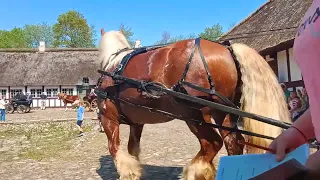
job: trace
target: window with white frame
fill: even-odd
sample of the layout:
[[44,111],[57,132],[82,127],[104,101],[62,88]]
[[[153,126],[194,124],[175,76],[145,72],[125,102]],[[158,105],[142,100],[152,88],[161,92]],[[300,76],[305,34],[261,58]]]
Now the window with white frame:
[[1,97],[0,98],[6,98],[6,96],[7,90],[5,89],[1,89],[0,94]]
[[64,93],[68,95],[73,95],[73,90],[75,89],[71,88],[62,88],[62,93]]
[[84,77],[83,79],[83,83],[89,84],[89,78],[88,77]]
[[58,88],[50,88],[46,89],[46,91],[47,97],[57,97],[58,92]]
[[22,89],[10,89],[10,98],[12,98],[16,96],[17,94],[21,93],[22,95]]
[[30,90],[32,97],[36,97],[36,98],[40,97],[41,93],[42,93],[42,89],[32,89]]

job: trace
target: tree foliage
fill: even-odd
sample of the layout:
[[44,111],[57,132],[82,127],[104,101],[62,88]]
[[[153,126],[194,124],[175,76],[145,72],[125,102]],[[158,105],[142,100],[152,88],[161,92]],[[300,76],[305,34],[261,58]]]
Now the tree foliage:
[[166,31],[162,33],[162,39],[161,40],[156,42],[156,44],[164,44],[169,43],[171,36],[169,32]]
[[197,37],[196,36],[195,34],[190,34],[186,36],[181,35],[170,38],[169,43],[172,43],[180,41],[189,39],[193,39]]
[[120,23],[119,29],[122,29],[122,31],[125,37],[126,37],[128,42],[129,42],[129,43],[132,48],[135,44],[135,42],[136,41],[132,40],[132,37],[134,34],[132,30],[132,28],[128,27],[126,24],[122,23],[121,25]]
[[16,27],[9,31],[4,30],[0,30],[0,48],[29,48],[31,47],[29,43],[28,45],[27,37],[25,32],[22,28],[18,28]]
[[82,14],[76,11],[72,10],[71,10],[66,13],[62,14],[58,17],[57,23],[53,25],[54,40],[53,45],[55,47],[81,48],[85,48],[94,47],[94,45],[96,33],[94,29],[94,26],[89,26],[86,19],[85,18]]
[[40,24],[30,25],[25,25],[24,28],[28,44],[32,47],[38,47],[40,41],[44,41],[46,46],[47,47],[51,47],[54,40],[53,30],[52,26],[44,22]]
[[213,41],[216,40],[223,34],[222,27],[220,24],[216,24],[210,27],[205,28],[204,32],[200,33],[199,36],[200,37],[204,39],[211,40]]
[[161,44],[172,43],[188,39],[193,39],[197,37],[193,34],[190,34],[186,36],[181,35],[173,37],[170,36],[172,35],[168,32],[166,31],[162,33],[162,38],[161,40],[156,42],[155,44]]
[[234,26],[235,28],[236,23],[234,22],[233,22],[229,24],[229,29],[227,30],[231,30]]

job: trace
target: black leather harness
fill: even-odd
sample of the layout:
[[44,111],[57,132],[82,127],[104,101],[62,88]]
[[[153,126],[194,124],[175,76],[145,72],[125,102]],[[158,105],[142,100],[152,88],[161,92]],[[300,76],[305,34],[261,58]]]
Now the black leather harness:
[[[217,92],[216,93],[214,82],[208,66],[203,54],[200,46],[200,42],[201,38],[195,39],[195,44],[190,56],[188,60],[183,73],[179,81],[172,87],[173,91],[184,93],[184,94],[188,94],[185,88],[183,87],[184,85],[196,90],[212,95],[217,96],[221,100],[227,105],[237,109],[240,106],[240,96],[238,101],[239,103],[235,104],[225,97]],[[102,74],[97,83],[96,87],[95,92],[99,98],[104,99],[109,99],[113,101],[116,105],[122,117],[119,123],[128,124],[132,124],[125,115],[121,113],[120,100],[119,95],[122,90],[127,88],[130,86],[124,82],[114,79],[114,85],[102,90],[100,88],[102,82],[103,74]],[[210,86],[210,89],[204,88],[186,81],[185,80],[187,74],[192,60],[196,51],[198,49],[203,64],[205,69]],[[139,54],[144,53],[148,51],[154,50],[165,46],[169,44],[164,44],[162,45],[150,46],[137,48],[133,51],[125,56],[123,58],[121,62],[115,69],[112,73],[114,75],[122,75],[130,59],[135,56]],[[236,90],[240,91],[241,79],[240,69],[239,64],[233,51],[228,41],[222,43],[218,43],[227,47],[231,54],[235,62],[238,74],[238,81],[237,85]],[[147,88],[145,88],[147,81],[138,87],[134,87],[138,89],[138,90],[148,92]],[[129,50],[131,50],[126,48],[119,51],[114,54],[116,56],[122,52]]]

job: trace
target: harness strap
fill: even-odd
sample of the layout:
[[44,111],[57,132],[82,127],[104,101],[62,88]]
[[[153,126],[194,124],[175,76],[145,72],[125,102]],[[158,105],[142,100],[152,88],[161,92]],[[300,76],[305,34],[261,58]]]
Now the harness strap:
[[209,68],[206,62],[202,51],[200,47],[200,38],[197,38],[195,41],[197,47],[202,61],[207,74],[210,85],[210,89],[214,89],[214,84],[212,76],[209,70]]
[[184,81],[185,82],[181,82],[181,83],[190,87],[196,90],[207,93],[211,95],[215,95],[217,96],[223,101],[227,104],[235,108],[238,108],[234,103],[224,96],[220,94],[213,89],[207,89],[191,83]]
[[195,45],[192,51],[188,61],[185,67],[185,69],[181,78],[179,81],[179,83],[184,82],[185,80],[186,75],[188,71],[192,60],[195,52],[197,48],[197,44],[195,42]]
[[[237,106],[227,98],[215,91],[214,84],[214,82],[207,63],[203,54],[202,50],[200,46],[200,42],[201,38],[196,38],[194,47],[191,53],[187,63],[185,67],[185,69],[181,78],[178,82],[174,87],[175,90],[178,91],[182,92],[186,94],[187,94],[186,90],[181,86],[184,85],[185,85],[190,87],[196,90],[207,93],[211,95],[214,95],[221,99],[223,102],[235,108],[238,108],[238,106]],[[204,88],[199,86],[185,81],[185,78],[190,67],[191,62],[197,49],[198,49],[200,57],[204,66],[208,79],[210,85],[210,89]],[[234,52],[232,50],[232,49],[230,51]],[[234,53],[233,56],[234,58]]]

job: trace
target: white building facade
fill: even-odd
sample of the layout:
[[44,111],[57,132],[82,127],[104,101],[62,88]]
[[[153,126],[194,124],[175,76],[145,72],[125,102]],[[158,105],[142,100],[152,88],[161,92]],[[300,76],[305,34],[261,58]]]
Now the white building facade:
[[[100,75],[97,71],[99,69],[99,65],[96,61],[98,54],[97,49],[47,49],[40,52],[34,49],[26,50],[22,52],[12,50],[0,49],[0,96],[8,100],[12,99],[17,93],[31,94],[33,98],[32,107],[40,107],[40,96],[43,91],[47,94],[46,107],[60,107],[64,106],[63,102],[59,100],[57,94],[61,92],[71,95],[78,95],[82,98],[95,86],[97,80]],[[25,72],[24,69],[28,69]]]

